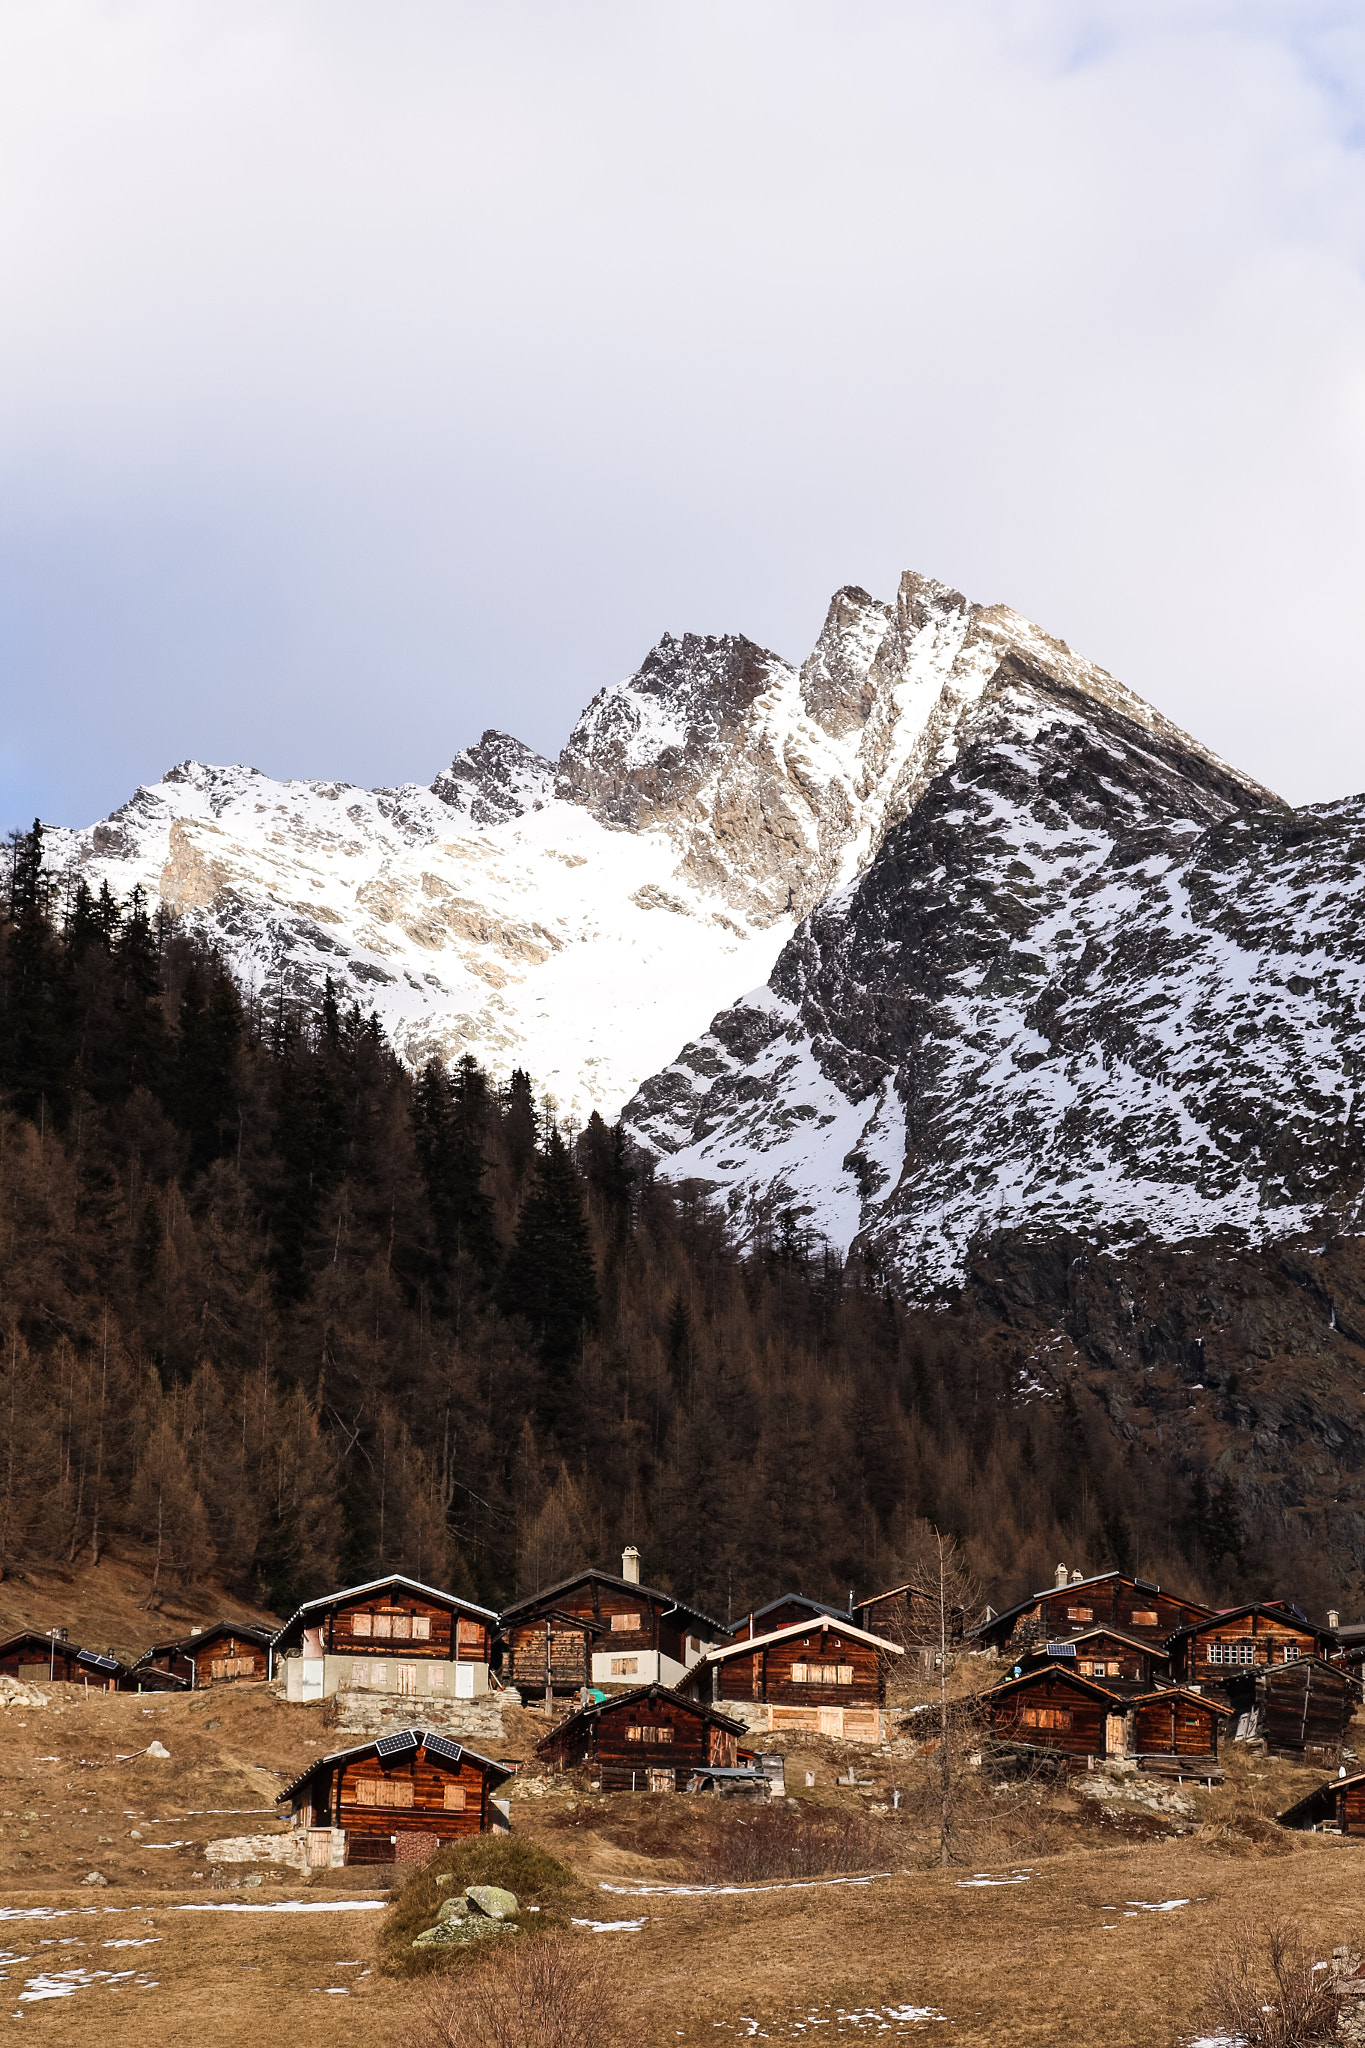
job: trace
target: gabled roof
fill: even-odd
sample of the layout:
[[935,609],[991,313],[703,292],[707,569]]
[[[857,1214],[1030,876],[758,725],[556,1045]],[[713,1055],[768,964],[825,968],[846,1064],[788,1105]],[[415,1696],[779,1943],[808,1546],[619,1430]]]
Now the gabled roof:
[[269,1640],[271,1648],[279,1648],[297,1623],[306,1626],[304,1617],[333,1608],[344,1601],[397,1586],[447,1608],[474,1615],[496,1624],[498,1618],[495,1612],[446,1591],[432,1587],[396,1572],[369,1582],[331,1592],[302,1604]]
[[151,1646],[138,1659],[134,1669],[155,1657],[180,1651],[193,1652],[204,1644],[225,1634],[230,1634],[250,1640],[261,1647],[269,1646],[273,1633],[267,1628],[221,1620],[184,1637]]
[[1142,1681],[1115,1679],[1097,1680],[1086,1677],[1063,1664],[1041,1662],[1017,1678],[1009,1678],[981,1695],[984,1700],[991,1700],[1005,1693],[1035,1685],[1045,1674],[1052,1679],[1059,1678],[1099,1699],[1121,1703],[1125,1708],[1155,1700],[1171,1700],[1178,1697],[1227,1717],[1232,1715],[1233,1709],[1217,1701],[1210,1695],[1177,1685],[1145,1686]]
[[670,1612],[676,1612],[702,1623],[721,1637],[729,1634],[729,1627],[664,1591],[630,1581],[595,1567],[589,1567],[508,1606],[503,1612],[503,1625],[527,1610],[540,1608],[560,1594],[591,1581],[639,1597],[647,1602],[662,1604]]
[[663,1701],[675,1706],[698,1718],[741,1736],[747,1733],[746,1725],[712,1705],[683,1695],[669,1687],[653,1684],[581,1706],[569,1715],[536,1744],[538,1754],[551,1747],[576,1723],[587,1722],[643,1701],[654,1702]]
[[[812,1615],[852,1621],[852,1615],[848,1611],[798,1593],[784,1593],[762,1607],[750,1611],[740,1622],[731,1624],[731,1632],[741,1626],[755,1624],[763,1617],[782,1607],[795,1604],[807,1608]],[[760,1632],[755,1628],[755,1636]]]
[[[1161,1596],[1164,1590],[1159,1584],[1134,1577],[1114,1569],[1066,1585],[1045,1587],[979,1625],[968,1633],[979,1634],[996,1630],[1002,1622],[1011,1621],[1030,1610],[1044,1599],[1064,1594],[1078,1594],[1086,1589],[1117,1581],[1139,1590]],[[1211,1615],[1214,1611],[1186,1597],[1166,1591],[1164,1597],[1181,1605]]]
[[30,1643],[41,1648],[43,1656],[51,1662],[54,1654],[72,1659],[88,1669],[107,1676],[123,1673],[128,1668],[114,1653],[100,1653],[80,1646],[72,1641],[30,1629],[18,1631],[0,1643],[0,1655],[8,1654],[18,1645]]
[[845,1617],[836,1614],[832,1616],[820,1616],[809,1622],[796,1622],[762,1636],[741,1639],[733,1643],[720,1646],[706,1653],[692,1669],[697,1671],[704,1664],[721,1662],[738,1655],[747,1655],[755,1649],[837,1629],[838,1633],[856,1638],[881,1650],[902,1656],[906,1653],[903,1647],[857,1627]]
[[[1091,1638],[1103,1636],[1111,1640],[1120,1641],[1148,1656],[1165,1657],[1170,1653],[1161,1645],[1132,1635],[1113,1624],[1098,1621],[1064,1639],[1067,1651],[1071,1652]],[[1025,1655],[1043,1657],[1052,1645],[1040,1643],[1030,1646]]]
[[1325,1805],[1328,1795],[1365,1782],[1365,1772],[1358,1772],[1348,1776],[1341,1776],[1326,1781],[1276,1817],[1280,1825],[1293,1825],[1297,1817],[1309,1818],[1307,1810],[1321,1803]]
[[386,1760],[402,1761],[424,1747],[429,1759],[456,1769],[466,1758],[501,1783],[515,1774],[513,1768],[495,1762],[437,1731],[414,1727],[381,1736],[339,1752],[330,1753],[313,1761],[276,1796],[276,1804],[286,1800],[321,1771],[347,1765],[366,1756],[383,1755]]
[[885,1600],[909,1593],[918,1593],[923,1590],[912,1582],[907,1582],[854,1602],[854,1611],[874,1606]]
[[1187,1624],[1171,1632],[1168,1641],[1173,1643],[1180,1639],[1216,1626],[1226,1625],[1251,1615],[1263,1615],[1277,1619],[1313,1635],[1332,1635],[1333,1631],[1310,1621],[1286,1602],[1274,1601],[1253,1601],[1234,1607],[1210,1613],[1206,1619]]

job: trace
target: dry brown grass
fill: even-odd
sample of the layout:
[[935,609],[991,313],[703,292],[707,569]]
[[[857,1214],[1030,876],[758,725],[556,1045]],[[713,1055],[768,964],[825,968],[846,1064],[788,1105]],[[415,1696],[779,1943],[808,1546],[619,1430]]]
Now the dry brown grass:
[[426,1986],[409,2025],[404,2048],[633,2048],[639,2038],[627,2020],[617,1974],[605,1949],[558,1936],[524,1945],[507,1944],[475,1974],[441,1978]]
[[691,1871],[700,1881],[733,1883],[901,1868],[910,1843],[904,1830],[858,1814],[788,1806],[754,1808],[727,1801],[720,1811],[729,1825],[709,1831],[709,1839],[692,1854]]
[[1307,2048],[1336,2038],[1337,2003],[1331,1988],[1328,1970],[1299,1923],[1278,1917],[1258,1929],[1238,1927],[1222,1945],[1208,1973],[1201,2025],[1207,2030],[1244,2044],[1244,2048]]
[[[385,1969],[392,1974],[422,1976],[466,1969],[487,1950],[453,1945],[414,1950],[411,1945],[417,1935],[434,1924],[441,1903],[474,1884],[499,1886],[515,1894],[523,1911],[522,1931],[534,1935],[548,1933],[562,1924],[563,1914],[581,1887],[570,1869],[527,1838],[502,1834],[475,1837],[439,1852],[407,1878],[386,1912],[379,1942]],[[436,1881],[443,1876],[450,1881],[443,1887]]]

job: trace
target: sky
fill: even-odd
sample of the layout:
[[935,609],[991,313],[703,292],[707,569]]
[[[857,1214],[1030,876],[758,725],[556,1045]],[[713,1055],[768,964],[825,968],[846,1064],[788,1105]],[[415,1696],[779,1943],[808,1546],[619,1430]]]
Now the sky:
[[594,691],[630,673],[663,631],[741,632],[799,661],[844,583],[890,598],[906,566],[1028,614],[1295,803],[1365,790],[1365,10],[1313,0],[829,0],[497,0],[0,0],[0,822],[90,823],[184,757],[369,785],[426,780],[490,724],[554,754]]

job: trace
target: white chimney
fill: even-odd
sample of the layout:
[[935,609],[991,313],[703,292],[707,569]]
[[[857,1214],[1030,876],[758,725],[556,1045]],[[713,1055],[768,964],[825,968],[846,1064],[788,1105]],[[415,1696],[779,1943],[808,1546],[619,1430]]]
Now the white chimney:
[[1329,1629],[1336,1630],[1339,1626],[1339,1610],[1329,1610],[1327,1620]]
[[640,1554],[634,1545],[624,1548],[622,1555],[622,1578],[630,1584],[640,1584]]
[[1071,1572],[1070,1584],[1074,1586],[1083,1583],[1083,1575],[1078,1569]]
[[1068,1583],[1068,1570],[1064,1563],[1059,1563],[1056,1570],[1055,1579],[1055,1589],[1064,1589]]

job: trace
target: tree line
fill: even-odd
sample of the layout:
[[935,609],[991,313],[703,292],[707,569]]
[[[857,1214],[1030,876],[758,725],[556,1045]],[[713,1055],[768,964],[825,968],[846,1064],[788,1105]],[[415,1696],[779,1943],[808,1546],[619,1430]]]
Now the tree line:
[[281,1612],[324,1588],[397,1568],[495,1606],[636,1543],[652,1581],[726,1620],[789,1588],[836,1602],[898,1582],[929,1524],[949,1532],[997,1608],[1050,1580],[1057,1557],[1137,1568],[1212,1593],[1235,1592],[1264,1562],[1235,1500],[1121,1442],[1084,1393],[1050,1397],[977,1349],[955,1317],[908,1310],[873,1267],[811,1241],[790,1212],[755,1210],[738,1232],[697,1188],[666,1185],[601,1116],[569,1130],[522,1070],[496,1081],[469,1056],[408,1071],[375,1018],[327,984],[319,1000],[242,992],[213,948],[159,906],[51,878],[38,828],[15,836],[0,917],[0,1564],[95,1557],[117,1536],[149,1543],[158,1586],[211,1573]]

